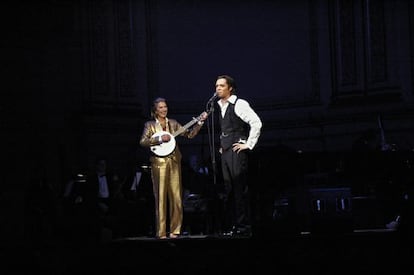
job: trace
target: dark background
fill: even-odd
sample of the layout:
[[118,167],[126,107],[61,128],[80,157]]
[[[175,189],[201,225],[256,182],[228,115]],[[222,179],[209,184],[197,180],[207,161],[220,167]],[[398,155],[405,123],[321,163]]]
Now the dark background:
[[[207,100],[213,95],[216,75],[230,74],[237,80],[239,97],[247,99],[263,120],[263,132],[252,156],[252,180],[257,197],[273,197],[302,183],[315,173],[326,187],[345,182],[359,195],[382,189],[398,193],[412,182],[414,76],[414,5],[407,0],[359,1],[298,0],[292,1],[191,1],[183,0],[159,1],[109,0],[97,1],[40,1],[5,1],[1,8],[1,64],[2,86],[0,106],[1,118],[1,159],[2,163],[0,203],[3,220],[2,235],[6,239],[23,236],[24,193],[35,178],[42,178],[52,185],[58,199],[71,172],[88,168],[96,155],[106,155],[111,168],[125,175],[147,161],[149,155],[138,144],[144,121],[148,119],[152,99],[157,96],[166,97],[169,103],[169,116],[177,119],[184,124],[203,111]],[[205,126],[194,140],[179,140],[185,163],[191,154],[209,157],[209,129]],[[374,152],[361,158],[360,150]],[[381,150],[381,145],[389,145],[387,150]]]

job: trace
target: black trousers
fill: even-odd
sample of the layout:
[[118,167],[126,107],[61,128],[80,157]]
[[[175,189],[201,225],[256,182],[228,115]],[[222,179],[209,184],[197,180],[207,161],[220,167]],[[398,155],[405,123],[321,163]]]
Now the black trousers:
[[245,150],[238,153],[233,152],[231,148],[222,152],[221,158],[221,162],[224,186],[226,195],[225,202],[225,219],[224,224],[227,229],[231,229],[231,227],[241,228],[243,229],[251,226],[250,217],[249,192],[248,187],[248,150]]

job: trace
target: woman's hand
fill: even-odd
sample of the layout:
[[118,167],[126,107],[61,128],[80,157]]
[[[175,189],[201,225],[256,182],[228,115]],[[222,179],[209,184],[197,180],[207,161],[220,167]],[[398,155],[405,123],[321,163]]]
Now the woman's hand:
[[208,113],[207,112],[203,112],[200,116],[200,121],[205,121],[208,117]]
[[170,135],[166,134],[163,134],[161,137],[162,142],[169,142],[171,138]]

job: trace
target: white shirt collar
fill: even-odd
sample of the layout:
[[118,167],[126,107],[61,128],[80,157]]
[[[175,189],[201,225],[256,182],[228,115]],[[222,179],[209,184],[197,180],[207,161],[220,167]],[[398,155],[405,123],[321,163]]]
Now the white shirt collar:
[[236,95],[232,95],[226,100],[227,101],[223,104],[221,100],[218,100],[218,104],[221,106],[222,106],[227,103],[229,102],[233,104],[236,102],[237,97]]

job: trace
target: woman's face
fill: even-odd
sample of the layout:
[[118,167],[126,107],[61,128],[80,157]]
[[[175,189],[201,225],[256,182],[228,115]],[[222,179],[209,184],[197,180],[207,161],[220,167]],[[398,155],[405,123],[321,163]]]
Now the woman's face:
[[165,118],[167,115],[168,111],[168,107],[166,103],[167,102],[162,101],[160,102],[158,102],[155,107],[155,111],[156,117],[161,118]]

